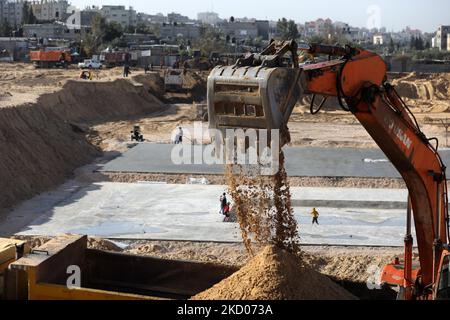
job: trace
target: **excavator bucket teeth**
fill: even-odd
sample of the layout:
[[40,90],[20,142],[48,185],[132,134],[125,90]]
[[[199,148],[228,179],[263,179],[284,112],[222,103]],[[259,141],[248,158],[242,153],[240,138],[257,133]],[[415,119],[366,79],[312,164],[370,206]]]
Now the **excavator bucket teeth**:
[[271,68],[259,67],[239,67],[233,66],[223,67],[219,66],[212,71],[208,79],[208,101],[209,123],[210,129],[218,129],[223,132],[227,129],[252,129],[283,130],[286,126],[293,109],[300,96],[301,92],[299,83],[300,69],[280,67]]

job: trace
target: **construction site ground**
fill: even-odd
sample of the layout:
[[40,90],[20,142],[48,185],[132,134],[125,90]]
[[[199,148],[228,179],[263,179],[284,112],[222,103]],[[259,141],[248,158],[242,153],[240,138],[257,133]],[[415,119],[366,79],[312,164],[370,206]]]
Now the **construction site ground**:
[[[145,222],[150,231],[153,226],[151,220],[138,221],[165,206],[170,207],[177,195],[170,196],[166,204],[152,199],[152,188],[170,188],[170,185],[153,185],[154,181],[178,184],[172,188],[188,199],[196,198],[183,185],[190,181],[199,181],[204,177],[212,186],[195,186],[209,191],[197,192],[209,200],[200,211],[209,214],[178,217],[183,221],[199,221],[205,217],[227,232],[236,234],[237,229],[219,222],[217,199],[224,187],[223,177],[214,175],[146,173],[111,173],[99,172],[102,166],[129,150],[130,131],[135,124],[139,124],[148,143],[170,143],[175,129],[180,126],[189,128],[202,117],[206,94],[206,72],[188,71],[184,92],[165,94],[159,69],[146,75],[141,70],[132,70],[131,78],[123,79],[121,68],[105,70],[96,73],[93,81],[79,80],[79,69],[36,70],[31,65],[0,63],[0,186],[1,236],[7,236],[29,230],[18,237],[26,237],[38,245],[57,232],[53,227],[61,227],[60,232],[75,231],[116,238],[115,232],[96,234],[89,224],[72,228],[70,218],[91,220],[92,201],[105,204],[96,212],[107,231],[116,228],[103,223],[114,217],[124,218],[129,212],[136,214],[133,228]],[[358,290],[360,298],[376,298],[376,293],[368,291],[366,282],[375,277],[381,266],[403,253],[401,246],[404,230],[402,202],[405,190],[394,191],[399,197],[389,200],[394,208],[369,208],[373,203],[369,200],[378,192],[370,189],[405,189],[401,179],[390,177],[383,178],[337,177],[291,177],[291,186],[325,188],[348,188],[343,190],[326,189],[319,199],[312,199],[298,189],[296,212],[300,222],[300,235],[308,239],[304,248],[311,266],[346,287],[350,282],[354,295]],[[306,101],[302,101],[295,109],[289,125],[293,147],[343,148],[376,148],[375,144],[351,114],[345,113],[332,104],[317,116],[309,115]],[[177,259],[208,261],[241,266],[250,259],[242,243],[217,243],[205,238],[201,241],[187,241],[149,240],[150,236],[132,240],[124,238],[116,242],[91,239],[91,246],[107,250]],[[389,76],[412,109],[426,134],[440,139],[442,147],[446,147],[445,123],[450,109],[450,74],[431,75],[404,74]],[[345,227],[350,223],[358,228],[365,226],[376,230],[379,224],[392,231],[385,242],[368,241],[366,246],[352,246],[363,240],[355,232],[336,232],[328,229],[330,225]],[[311,228],[307,210],[314,202],[332,200],[335,191],[353,196],[337,200],[346,200],[349,207],[335,208],[329,204],[323,208],[323,226]],[[140,203],[142,207],[121,212],[120,197],[129,203]],[[348,239],[350,235],[357,235],[352,241],[325,246],[343,235]],[[362,206],[350,202],[355,194],[367,203]],[[129,193],[119,193],[115,188],[129,188]],[[132,188],[143,189],[144,195],[139,196]],[[78,206],[84,203],[90,209],[84,212]],[[44,200],[38,208],[29,205]],[[184,207],[172,213],[179,216]],[[368,188],[357,192],[349,188]],[[393,294],[382,291],[382,297]],[[26,216],[22,210],[28,206]]]

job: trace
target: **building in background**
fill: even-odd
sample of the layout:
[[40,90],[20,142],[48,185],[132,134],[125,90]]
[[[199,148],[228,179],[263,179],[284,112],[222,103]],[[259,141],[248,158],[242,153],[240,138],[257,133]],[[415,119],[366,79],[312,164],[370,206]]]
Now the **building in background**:
[[438,28],[435,39],[434,44],[436,48],[439,48],[439,50],[447,50],[449,49],[448,44],[448,36],[450,33],[450,26],[446,26],[442,25],[438,27]]
[[202,23],[206,24],[215,25],[221,21],[221,20],[218,14],[214,12],[202,12],[197,14],[197,20],[198,20]]
[[225,21],[217,24],[217,26],[224,34],[232,39],[239,40],[254,39],[258,37],[258,27],[256,22],[245,22],[237,21],[231,22]]
[[137,19],[138,23],[142,23],[146,25],[161,25],[165,23],[168,23],[168,18],[161,13],[154,15],[143,13],[138,13],[137,15]]
[[77,10],[73,11],[71,15],[67,18],[66,23],[67,27],[71,29],[76,29],[80,30],[84,28],[91,28],[93,20],[96,16],[100,14],[98,10],[94,8],[95,9],[90,9],[81,10]]
[[257,20],[255,21],[256,25],[258,34],[258,38],[259,37],[263,38],[261,39],[266,41],[270,40],[270,36],[269,38],[270,32],[270,22],[267,20]]
[[384,46],[388,45],[391,39],[390,35],[386,33],[378,33],[380,34],[375,34],[373,37],[373,44],[379,46]]
[[170,24],[190,23],[193,22],[189,17],[173,12],[167,15],[167,22]]
[[24,37],[30,38],[51,39],[63,39],[69,32],[65,24],[56,22],[52,23],[38,24],[27,24],[23,26]]
[[34,14],[38,21],[62,21],[66,19],[68,15],[69,2],[66,0],[42,0],[38,1],[30,1],[31,6]]
[[137,14],[133,7],[129,7],[128,9],[124,6],[119,6],[110,5],[101,7],[100,12],[105,19],[109,22],[115,22],[120,24],[123,28],[132,27],[137,25]]
[[172,41],[178,38],[183,38],[188,40],[195,39],[200,37],[200,26],[197,24],[189,23],[187,24],[163,24],[160,28],[160,36],[162,40]]
[[21,25],[23,21],[23,6],[24,0],[0,0],[0,23],[7,23],[13,27]]

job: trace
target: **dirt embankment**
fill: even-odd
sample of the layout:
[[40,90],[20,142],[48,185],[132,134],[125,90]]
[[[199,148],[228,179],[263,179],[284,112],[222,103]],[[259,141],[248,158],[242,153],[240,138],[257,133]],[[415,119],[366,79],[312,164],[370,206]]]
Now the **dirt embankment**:
[[86,136],[89,124],[136,115],[144,115],[159,111],[164,107],[162,103],[141,86],[137,86],[126,80],[117,80],[112,82],[91,82],[69,81],[58,91],[40,96],[35,103],[28,103],[18,106],[0,108],[0,210],[7,208],[63,182],[72,174],[73,170],[92,161],[96,157],[102,152],[87,141]]
[[395,85],[398,92],[406,101],[413,108],[413,112],[420,113],[445,113],[450,111],[450,74],[436,74],[432,75],[412,73],[408,75],[394,80],[391,84]]
[[145,74],[140,74],[132,77],[132,80],[143,85],[162,101],[169,104],[182,103],[188,103],[201,102],[206,100],[207,88],[207,78],[210,72],[186,70],[186,72],[183,77],[183,88],[177,92],[172,91],[168,92],[165,91],[164,80],[164,71],[156,72],[152,72]]

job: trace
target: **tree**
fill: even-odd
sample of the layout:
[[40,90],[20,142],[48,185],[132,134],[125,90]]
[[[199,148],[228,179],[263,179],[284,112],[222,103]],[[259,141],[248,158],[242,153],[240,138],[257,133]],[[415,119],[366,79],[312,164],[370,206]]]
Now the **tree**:
[[289,20],[289,21],[285,18],[283,18],[277,22],[277,30],[278,34],[282,41],[283,40],[294,40],[298,39],[300,35],[298,29],[297,25],[294,20]]
[[209,57],[212,52],[227,52],[227,47],[226,38],[221,32],[209,25],[204,24],[200,28],[200,38],[193,40],[193,47],[198,48],[201,52],[203,56]]
[[122,25],[116,22],[112,22],[110,23],[106,23],[106,28],[102,38],[103,42],[111,42],[116,39],[120,38],[123,34],[123,30]]
[[389,53],[391,53],[391,54],[395,52],[395,44],[392,38],[390,38],[389,49]]
[[0,24],[0,36],[5,37],[10,37],[13,30],[13,29],[6,19]]
[[121,25],[115,22],[108,23],[105,18],[98,14],[93,18],[92,23],[92,32],[86,36],[83,40],[83,45],[82,50],[89,56],[94,54],[98,52],[101,47],[106,47],[110,44],[114,46],[122,45],[121,38],[123,34],[123,29]]
[[415,40],[415,49],[420,51],[424,50],[425,47],[424,44],[422,37],[417,37]]
[[411,49],[415,49],[416,45],[416,40],[415,36],[411,36],[410,43],[410,45],[409,45]]
[[31,6],[30,6],[28,2],[24,2],[23,5],[22,11],[23,17],[23,24],[36,24],[38,21],[33,12],[33,10]]
[[308,41],[310,43],[317,44],[324,43],[326,39],[319,35],[314,35],[310,37]]
[[157,36],[160,34],[160,31],[158,26],[153,26],[145,25],[147,24],[140,22],[142,23],[138,23],[135,29],[136,33],[141,34],[149,34]]

